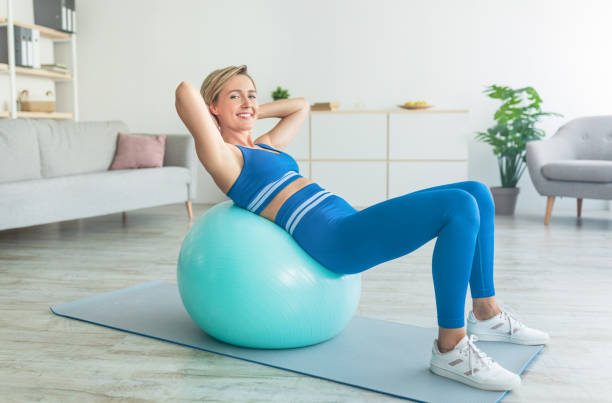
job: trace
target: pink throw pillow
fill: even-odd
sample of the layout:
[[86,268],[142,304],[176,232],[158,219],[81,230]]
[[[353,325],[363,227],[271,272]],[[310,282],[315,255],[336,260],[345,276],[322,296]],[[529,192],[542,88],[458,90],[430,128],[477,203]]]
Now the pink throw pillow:
[[109,170],[126,169],[162,167],[165,150],[166,135],[153,135],[129,134],[118,132],[117,147],[115,156],[112,164]]

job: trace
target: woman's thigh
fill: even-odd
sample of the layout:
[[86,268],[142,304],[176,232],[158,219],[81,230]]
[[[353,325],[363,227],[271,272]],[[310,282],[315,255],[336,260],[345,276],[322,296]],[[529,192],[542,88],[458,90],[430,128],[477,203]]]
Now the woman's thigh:
[[471,211],[477,210],[474,198],[467,192],[461,189],[444,188],[431,190],[427,192],[419,191],[392,198],[368,207],[359,211],[345,206],[349,203],[338,197],[334,198],[322,209],[315,211],[293,235],[308,253],[331,270],[343,273],[357,273],[389,260],[408,254],[436,237],[454,209],[467,207]]
[[476,199],[479,209],[479,214],[489,216],[494,214],[494,203],[493,198],[488,186],[480,181],[469,180],[467,181],[463,181],[422,189],[412,193],[419,193],[443,189],[461,189],[471,194]]

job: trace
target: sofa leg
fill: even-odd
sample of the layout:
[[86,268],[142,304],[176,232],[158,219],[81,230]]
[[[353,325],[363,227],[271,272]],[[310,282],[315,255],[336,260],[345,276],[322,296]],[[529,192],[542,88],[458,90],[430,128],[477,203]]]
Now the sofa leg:
[[546,213],[545,217],[544,224],[547,225],[549,224],[553,206],[555,198],[555,196],[548,196],[547,199]]
[[186,201],[185,203],[187,208],[188,216],[189,220],[192,220],[192,206],[191,201]]
[[582,203],[583,198],[577,198],[577,217],[579,218],[581,217]]

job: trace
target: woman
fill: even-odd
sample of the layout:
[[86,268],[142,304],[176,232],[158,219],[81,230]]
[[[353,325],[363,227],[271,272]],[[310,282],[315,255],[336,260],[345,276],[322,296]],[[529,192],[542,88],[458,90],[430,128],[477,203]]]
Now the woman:
[[[477,348],[473,341],[480,340],[502,341],[521,344],[544,344],[549,340],[546,333],[529,328],[498,306],[496,302],[493,278],[493,255],[494,205],[488,188],[478,181],[467,181],[424,189],[384,201],[358,211],[343,199],[302,176],[295,160],[282,150],[292,141],[310,110],[305,98],[296,98],[259,105],[254,82],[243,65],[214,70],[204,81],[199,92],[183,81],[176,90],[176,106],[178,113],[194,138],[198,157],[221,190],[239,206],[266,218],[287,230],[306,251],[328,269],[345,274],[362,272],[379,264],[408,254],[437,236],[432,262],[439,335],[433,342],[430,370],[437,374],[478,388],[492,390],[509,390],[520,385],[520,377],[502,367]],[[273,129],[253,140],[252,131],[255,120],[269,117],[283,118]],[[468,314],[467,335],[464,327],[464,305],[469,282],[474,308]]]

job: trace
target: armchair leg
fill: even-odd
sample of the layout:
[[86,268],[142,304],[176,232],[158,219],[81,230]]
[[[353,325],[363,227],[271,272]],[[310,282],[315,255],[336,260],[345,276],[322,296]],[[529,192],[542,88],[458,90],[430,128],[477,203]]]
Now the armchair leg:
[[192,206],[191,201],[186,201],[185,204],[186,204],[188,216],[189,220],[192,220]]
[[583,198],[577,198],[577,217],[579,218],[581,217],[582,203]]
[[545,217],[544,223],[545,225],[549,225],[551,215],[554,202],[555,198],[555,196],[547,196],[546,214]]

